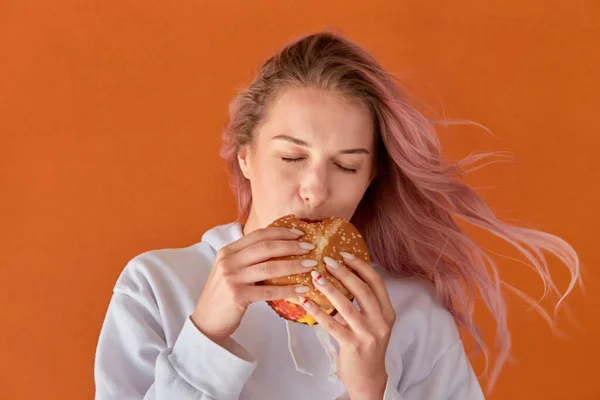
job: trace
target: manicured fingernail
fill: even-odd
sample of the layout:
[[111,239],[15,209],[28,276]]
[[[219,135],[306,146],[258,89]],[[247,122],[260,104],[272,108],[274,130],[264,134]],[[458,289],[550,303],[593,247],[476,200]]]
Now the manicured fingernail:
[[338,262],[331,258],[326,256],[323,259],[327,266],[328,266],[332,269],[334,269],[334,270],[339,268],[339,266]]
[[302,306],[307,309],[309,309],[313,306],[312,305],[309,299],[308,298],[304,298],[304,300],[302,302]]
[[304,249],[305,250],[311,250],[315,248],[315,245],[311,243],[305,242],[300,242],[299,244],[300,248]]
[[295,292],[298,293],[306,293],[311,290],[310,289],[310,288],[306,286],[299,286],[295,288]]
[[355,258],[355,256],[354,255],[347,252],[342,251],[342,252],[338,253],[344,258],[350,260],[354,260]]
[[305,260],[301,261],[301,265],[305,267],[310,268],[315,267],[318,263],[316,260],[312,260],[308,259],[310,260]]
[[291,228],[288,230],[294,234],[299,236],[304,235],[304,232],[300,230],[293,228]]
[[311,270],[311,274],[313,278],[319,285],[323,285],[326,283],[326,279],[318,272],[313,270],[312,272]]

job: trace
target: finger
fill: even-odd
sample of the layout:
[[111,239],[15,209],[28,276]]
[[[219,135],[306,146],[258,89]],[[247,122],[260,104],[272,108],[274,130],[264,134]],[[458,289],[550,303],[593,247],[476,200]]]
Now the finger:
[[346,327],[345,327],[333,317],[323,311],[320,307],[310,300],[306,298],[303,298],[302,305],[306,312],[314,318],[316,322],[336,340],[340,343],[346,342],[351,338],[352,332]]
[[296,298],[300,295],[307,293],[310,289],[309,287],[300,285],[276,286],[269,285],[261,286],[252,286],[248,285],[243,288],[242,295],[245,301],[249,303],[263,301],[278,300],[283,299]]
[[364,281],[358,276],[349,270],[343,263],[328,257],[324,257],[325,264],[328,271],[344,285],[355,297],[360,309],[370,316],[380,314],[382,311],[382,307],[376,296],[368,283]]
[[271,240],[267,241],[261,241],[243,249],[237,253],[230,256],[232,265],[238,265],[248,267],[277,257],[305,255],[314,249],[315,245],[311,243],[294,240]]
[[372,267],[372,266],[354,255],[346,252],[340,252],[340,254],[343,258],[344,263],[355,271],[360,277],[371,289],[381,306],[383,310],[388,316],[394,314],[394,311],[388,291],[382,278]]
[[315,288],[325,295],[337,311],[344,319],[352,330],[359,332],[364,331],[368,329],[365,319],[357,308],[343,294],[317,271],[312,271],[311,274],[313,278],[313,284]]
[[291,229],[280,227],[267,227],[265,228],[255,230],[236,241],[224,247],[221,251],[227,255],[231,255],[236,253],[247,247],[251,246],[257,243],[268,240],[292,240],[297,239],[305,233],[296,229]]
[[308,272],[319,263],[315,260],[308,259],[304,260],[271,260],[256,264],[241,270],[239,278],[241,283],[255,283],[270,279],[284,277],[291,275],[299,274]]
[[343,326],[347,328],[349,327],[348,323],[347,322],[339,312],[334,316],[334,319],[340,323]]

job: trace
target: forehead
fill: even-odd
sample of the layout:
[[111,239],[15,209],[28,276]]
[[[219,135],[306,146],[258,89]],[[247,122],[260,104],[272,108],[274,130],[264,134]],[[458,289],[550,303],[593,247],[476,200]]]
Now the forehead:
[[364,147],[372,150],[374,135],[374,126],[372,114],[365,103],[357,99],[327,90],[308,87],[291,87],[284,89],[277,93],[268,110],[261,132],[267,140],[275,136],[283,134],[291,135],[315,145],[325,146]]

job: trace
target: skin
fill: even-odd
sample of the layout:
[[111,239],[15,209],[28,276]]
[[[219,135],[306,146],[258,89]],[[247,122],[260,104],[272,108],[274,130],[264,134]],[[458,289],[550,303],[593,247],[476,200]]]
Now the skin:
[[[373,159],[375,139],[373,118],[366,105],[358,101],[327,90],[307,87],[291,87],[280,91],[272,103],[265,119],[258,127],[252,144],[238,152],[238,162],[244,175],[251,183],[253,201],[249,216],[244,226],[244,237],[220,251],[192,318],[197,327],[215,342],[222,345],[237,328],[249,304],[268,299],[299,296],[293,287],[261,287],[253,284],[263,279],[306,271],[310,266],[300,266],[298,261],[270,262],[269,258],[279,255],[302,254],[297,235],[281,228],[264,228],[275,219],[291,213],[303,218],[316,220],[337,216],[350,220],[373,178]],[[319,285],[319,276],[313,276],[315,285],[336,307],[339,317],[331,318],[308,300],[303,307],[339,342],[338,373],[352,399],[382,399],[386,384],[385,355],[395,317],[383,279],[367,264],[345,253],[345,263],[356,271],[362,279],[350,273],[343,263],[328,268],[354,295],[362,310],[359,310],[330,284]]]

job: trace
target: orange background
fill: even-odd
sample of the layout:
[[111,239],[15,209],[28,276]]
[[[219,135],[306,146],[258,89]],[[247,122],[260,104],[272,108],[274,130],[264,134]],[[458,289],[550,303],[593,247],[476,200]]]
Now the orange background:
[[[450,118],[468,118],[491,128],[496,138],[476,128],[451,128],[442,138],[448,155],[457,159],[473,151],[506,150],[518,155],[513,163],[491,166],[469,177],[500,216],[558,234],[576,246],[586,271],[587,296],[577,292],[568,300],[579,326],[559,318],[568,340],[555,338],[543,320],[512,295],[508,297],[515,363],[506,366],[491,399],[600,399],[599,255],[595,228],[600,222],[597,204],[599,169],[593,158],[600,147],[597,97],[600,92],[600,9],[598,1],[327,1],[223,1],[208,5],[198,1],[165,2],[131,1],[15,1],[0,4],[0,266],[1,270],[0,303],[0,399],[89,399],[94,396],[93,363],[97,338],[115,281],[128,259],[148,249],[190,245],[207,229],[235,218],[234,205],[218,150],[229,101],[236,88],[249,80],[261,61],[287,41],[311,31],[334,25],[372,52],[387,69],[401,76],[416,95],[438,111],[443,107]],[[536,297],[541,294],[541,282],[523,265],[498,259],[504,278]],[[560,288],[565,288],[567,274],[557,260],[550,259]],[[494,329],[484,312],[480,320],[487,336]],[[497,246],[488,236],[474,232],[484,246]],[[481,360],[476,358],[473,363],[480,372]]]

